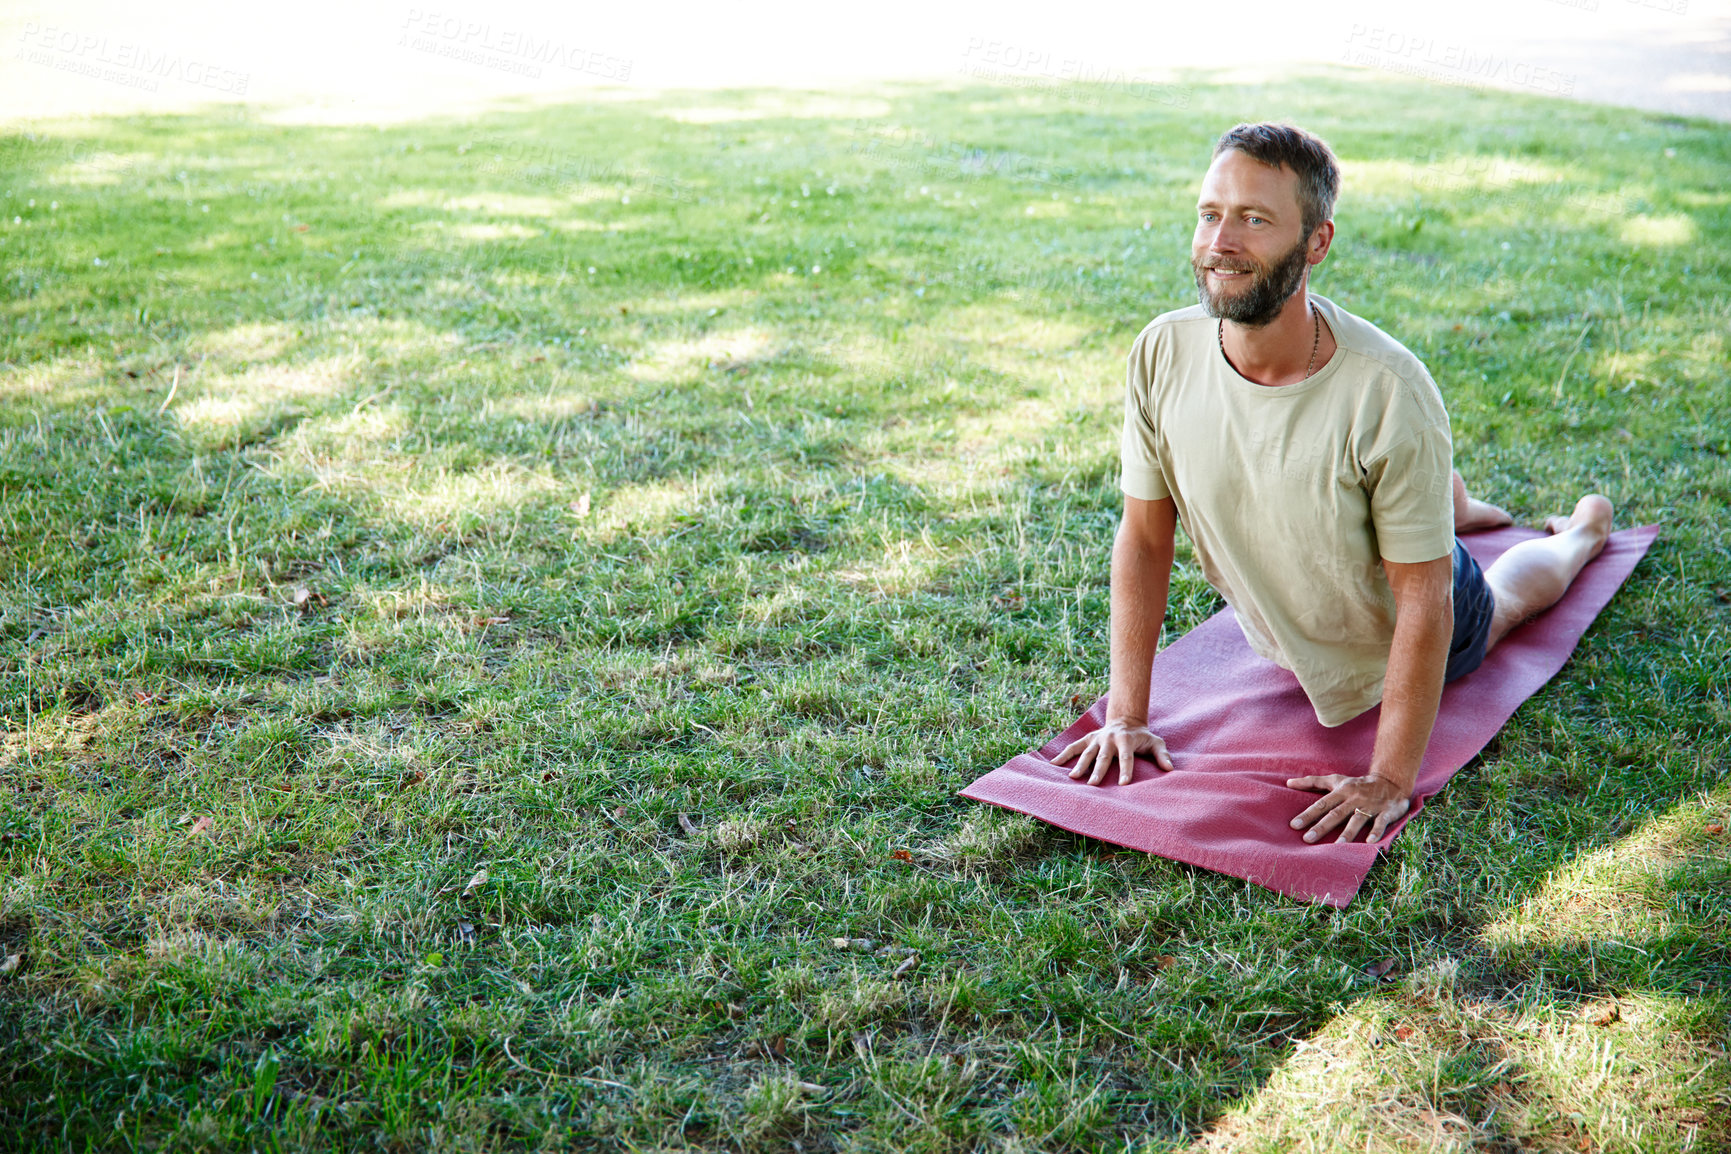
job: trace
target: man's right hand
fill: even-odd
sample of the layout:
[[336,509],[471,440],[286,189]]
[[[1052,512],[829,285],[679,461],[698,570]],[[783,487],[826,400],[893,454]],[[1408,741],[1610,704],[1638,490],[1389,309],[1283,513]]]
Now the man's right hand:
[[1157,764],[1164,770],[1171,770],[1173,765],[1163,740],[1149,729],[1146,724],[1134,724],[1119,720],[1108,719],[1102,727],[1070,744],[1053,761],[1060,766],[1075,756],[1078,762],[1069,772],[1069,778],[1077,780],[1087,777],[1087,784],[1097,785],[1106,779],[1114,762],[1119,766],[1119,784],[1130,784],[1134,769],[1134,756],[1138,753],[1151,753]]

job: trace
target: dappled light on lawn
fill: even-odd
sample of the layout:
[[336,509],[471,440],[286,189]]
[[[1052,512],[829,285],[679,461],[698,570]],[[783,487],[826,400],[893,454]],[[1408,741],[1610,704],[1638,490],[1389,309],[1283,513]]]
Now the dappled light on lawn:
[[1711,933],[1712,915],[1689,896],[1700,883],[1720,888],[1731,882],[1731,843],[1724,829],[1731,820],[1731,785],[1721,785],[1707,795],[1664,813],[1641,819],[1633,831],[1560,866],[1529,896],[1483,929],[1484,942],[1499,952],[1519,957],[1536,950],[1578,950],[1605,957],[1616,970],[1644,972],[1657,968],[1704,933]]
[[187,434],[210,448],[233,443],[234,433],[268,416],[296,410],[303,402],[333,396],[360,378],[360,362],[354,357],[332,357],[292,366],[261,365],[233,371],[189,372],[181,394],[173,403],[174,411]]
[[1699,231],[1693,218],[1686,214],[1644,215],[1635,215],[1622,223],[1619,229],[1619,237],[1625,244],[1663,249],[1696,242],[1699,238]]
[[1346,1148],[1376,1152],[1502,1148],[1681,1152],[1700,1148],[1714,1120],[1691,1088],[1698,1071],[1724,1061],[1717,1046],[1698,1037],[1704,1011],[1682,996],[1647,993],[1562,999],[1541,985],[1509,991],[1482,991],[1461,978],[1457,962],[1442,960],[1350,1008],[1305,1041],[1248,1101],[1231,1109],[1190,1147],[1199,1154],[1275,1149],[1321,1154]]
[[[625,370],[636,380],[684,384],[711,368],[741,378],[760,362],[773,358],[786,341],[767,330],[755,327],[732,329],[730,325],[727,330],[710,332],[698,337],[666,340],[652,344],[643,355],[634,358]],[[677,306],[683,309],[691,308],[691,302],[682,299]],[[750,382],[740,380],[734,390],[739,391]]]

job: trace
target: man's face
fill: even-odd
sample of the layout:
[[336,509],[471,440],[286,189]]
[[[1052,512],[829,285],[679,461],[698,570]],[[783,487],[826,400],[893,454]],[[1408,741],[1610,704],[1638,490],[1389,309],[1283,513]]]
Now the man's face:
[[1296,174],[1289,168],[1274,169],[1237,150],[1228,150],[1215,159],[1204,179],[1199,199],[1197,225],[1193,238],[1192,263],[1200,301],[1206,313],[1255,328],[1270,323],[1302,284],[1312,257],[1310,239],[1303,233]]

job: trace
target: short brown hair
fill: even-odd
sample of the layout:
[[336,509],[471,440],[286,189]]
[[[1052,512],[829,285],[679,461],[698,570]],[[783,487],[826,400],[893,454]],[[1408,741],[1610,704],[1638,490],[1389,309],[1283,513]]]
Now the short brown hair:
[[1301,209],[1303,233],[1307,237],[1323,222],[1331,218],[1340,185],[1340,171],[1336,157],[1327,143],[1315,135],[1295,126],[1269,123],[1241,123],[1224,133],[1215,144],[1213,158],[1228,150],[1239,151],[1264,164],[1292,169],[1298,178],[1298,198]]

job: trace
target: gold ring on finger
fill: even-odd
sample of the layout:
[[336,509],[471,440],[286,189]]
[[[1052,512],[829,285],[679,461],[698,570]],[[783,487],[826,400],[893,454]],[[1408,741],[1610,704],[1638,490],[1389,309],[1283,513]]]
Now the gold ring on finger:
[[1374,813],[1368,812],[1356,807],[1355,806],[1353,812],[1368,818],[1374,819],[1376,816]]

